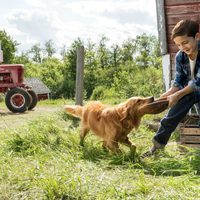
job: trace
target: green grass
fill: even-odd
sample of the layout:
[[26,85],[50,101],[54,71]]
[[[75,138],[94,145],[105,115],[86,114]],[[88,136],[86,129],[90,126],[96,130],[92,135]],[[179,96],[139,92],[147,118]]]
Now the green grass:
[[[6,200],[19,199],[46,199],[50,200],[59,199],[73,200],[77,199],[84,200],[114,200],[135,199],[139,200],[148,199],[159,200],[178,199],[200,199],[200,149],[189,150],[187,153],[182,153],[174,142],[176,137],[173,137],[164,152],[160,152],[153,157],[140,160],[139,155],[148,149],[151,144],[151,138],[155,134],[142,124],[137,132],[131,132],[130,137],[137,147],[137,152],[135,156],[131,155],[128,148],[121,146],[123,153],[118,155],[114,155],[109,152],[103,151],[100,139],[93,135],[89,135],[86,140],[84,147],[79,146],[79,121],[69,117],[60,110],[59,110],[52,115],[43,116],[28,122],[26,125],[12,129],[8,128],[0,130],[0,199]],[[62,104],[62,102],[53,102],[49,106]],[[50,103],[42,102],[46,106]],[[151,119],[151,116],[146,117]]]
[[40,105],[47,106],[54,106],[68,104],[72,104],[75,102],[72,100],[68,100],[61,98],[59,99],[55,99],[57,100],[50,99],[38,101],[39,106]]

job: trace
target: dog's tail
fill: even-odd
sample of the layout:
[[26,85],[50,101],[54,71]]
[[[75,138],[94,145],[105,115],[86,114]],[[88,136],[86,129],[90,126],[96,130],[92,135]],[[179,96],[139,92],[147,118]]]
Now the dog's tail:
[[82,113],[83,107],[78,105],[65,105],[64,108],[65,112],[66,112],[76,117],[81,118],[82,118]]

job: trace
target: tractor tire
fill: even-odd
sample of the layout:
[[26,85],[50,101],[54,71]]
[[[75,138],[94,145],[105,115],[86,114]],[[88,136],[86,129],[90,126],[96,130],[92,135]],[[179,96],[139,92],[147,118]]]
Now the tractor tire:
[[31,101],[30,105],[28,106],[28,110],[32,110],[37,104],[38,100],[36,93],[32,90],[27,90],[27,91],[31,97],[32,100]]
[[9,110],[15,113],[22,113],[28,110],[29,106],[31,102],[31,97],[27,91],[21,88],[14,88],[10,90],[9,90],[6,95],[5,100],[6,105]]

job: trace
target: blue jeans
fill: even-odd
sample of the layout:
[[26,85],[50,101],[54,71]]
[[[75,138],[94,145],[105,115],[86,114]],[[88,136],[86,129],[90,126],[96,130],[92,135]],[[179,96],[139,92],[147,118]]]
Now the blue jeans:
[[172,133],[176,128],[179,123],[186,115],[190,109],[193,105],[193,104],[198,103],[200,102],[200,92],[198,91],[194,92],[193,92],[185,96],[181,99],[172,107],[170,109],[164,118],[161,120],[159,129],[153,139],[157,141],[158,143],[162,145],[166,145]]

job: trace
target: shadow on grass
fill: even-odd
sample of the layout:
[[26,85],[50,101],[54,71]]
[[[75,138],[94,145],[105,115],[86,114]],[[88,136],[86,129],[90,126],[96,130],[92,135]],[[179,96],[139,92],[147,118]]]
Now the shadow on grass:
[[109,152],[104,150],[103,149],[103,148],[97,146],[89,145],[85,144],[84,147],[81,147],[82,155],[82,159],[88,160],[94,162],[98,162],[102,159],[105,159],[108,155],[109,157]]
[[145,158],[145,160],[140,160],[139,154],[137,153],[134,155],[129,152],[124,152],[116,155],[109,152],[105,151],[99,146],[99,147],[91,145],[86,146],[82,148],[83,153],[81,158],[87,160],[94,162],[98,162],[105,161],[106,163],[106,168],[111,168],[111,169],[115,166],[126,168],[139,169],[143,170],[145,174],[156,176],[174,176],[174,177],[188,174],[195,175],[200,175],[200,149],[195,149],[191,150],[183,155],[179,155],[179,153],[177,150],[177,156],[173,156],[165,152],[159,152],[155,155],[149,158]]
[[29,113],[27,112],[31,112],[30,111],[22,113],[16,113],[9,111],[0,111],[0,116],[4,116],[15,115],[25,115]]
[[194,150],[190,150],[186,153],[181,155],[177,155],[177,157],[170,156],[169,154],[164,152],[160,152],[154,156],[150,158],[146,158],[146,160],[142,161],[140,161],[140,165],[136,165],[140,167],[139,168],[144,170],[145,174],[148,174],[156,176],[161,176],[159,175],[166,176],[179,176],[187,174],[200,175],[200,149],[192,149]]
[[102,148],[99,144],[99,146],[87,143],[81,148],[82,154],[82,159],[88,160],[94,162],[106,161],[111,167],[114,165],[126,165],[127,163],[127,168],[130,163],[134,163],[136,157],[134,153],[128,152],[124,152],[117,154],[115,154]]

